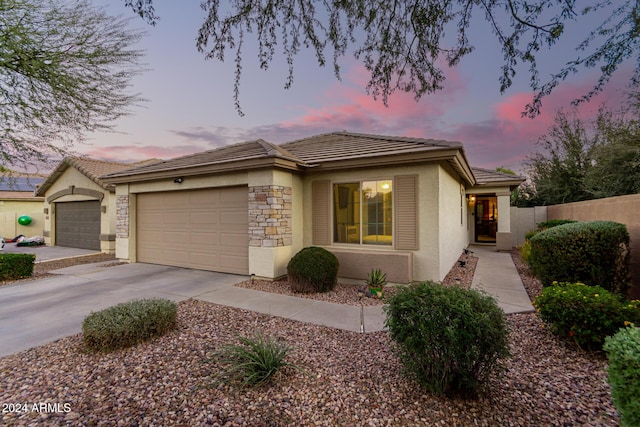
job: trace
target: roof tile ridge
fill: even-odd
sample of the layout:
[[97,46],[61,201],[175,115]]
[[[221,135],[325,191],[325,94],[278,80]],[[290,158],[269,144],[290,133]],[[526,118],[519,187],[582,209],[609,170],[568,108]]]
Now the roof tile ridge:
[[267,155],[272,156],[278,157],[290,160],[293,160],[299,164],[303,165],[307,164],[307,163],[295,155],[284,148],[276,144],[271,143],[262,139],[259,139],[255,141],[264,148]]

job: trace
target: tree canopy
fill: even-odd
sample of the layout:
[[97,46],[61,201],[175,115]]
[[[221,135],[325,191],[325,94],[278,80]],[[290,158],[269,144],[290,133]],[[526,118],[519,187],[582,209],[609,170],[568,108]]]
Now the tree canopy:
[[640,193],[640,127],[639,110],[633,106],[629,109],[614,111],[605,106],[601,107],[596,118],[592,120],[585,120],[578,117],[575,111],[558,111],[553,124],[544,136],[539,139],[540,151],[529,156],[525,163],[529,181],[520,188],[517,204],[521,206],[557,204],[591,199]]
[[[368,93],[386,103],[390,95],[396,91],[412,92],[416,99],[443,88],[446,76],[442,68],[455,66],[476,47],[469,34],[472,22],[480,21],[495,37],[501,47],[504,60],[498,75],[501,93],[508,89],[522,66],[528,68],[530,86],[533,92],[532,101],[524,108],[526,115],[535,116],[540,112],[543,97],[549,94],[567,77],[583,69],[599,68],[600,76],[591,89],[576,101],[589,99],[603,88],[624,61],[632,57],[639,63],[640,5],[636,0],[505,0],[489,1],[467,0],[348,0],[342,1],[292,0],[273,0],[262,2],[251,0],[204,0],[201,5],[206,17],[198,33],[196,47],[206,58],[224,61],[229,52],[233,55],[236,66],[234,88],[236,107],[240,114],[239,92],[243,59],[243,46],[247,37],[255,38],[259,47],[257,54],[261,68],[267,69],[277,55],[283,55],[289,66],[284,88],[289,88],[293,83],[295,58],[303,47],[313,51],[319,65],[324,66],[330,61],[338,78],[341,72],[339,59],[351,52],[369,72]],[[576,47],[576,58],[570,59],[546,80],[540,77],[538,62],[540,56],[553,53],[545,50],[566,37],[565,28],[571,21],[582,22],[596,16],[598,22]],[[125,0],[125,4],[151,23],[157,22],[152,0]],[[640,77],[636,66],[635,78]]]
[[46,161],[55,155],[63,155],[76,143],[84,140],[87,132],[112,129],[114,120],[129,113],[128,108],[141,100],[139,95],[127,92],[131,78],[142,71],[140,63],[142,52],[132,47],[142,34],[128,29],[127,20],[110,16],[83,0],[8,0],[0,2],[0,151],[3,167],[24,167]]

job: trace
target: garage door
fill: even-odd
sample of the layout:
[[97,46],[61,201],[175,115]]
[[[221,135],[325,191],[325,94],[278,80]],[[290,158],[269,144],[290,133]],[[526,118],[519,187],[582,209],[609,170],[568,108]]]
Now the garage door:
[[180,191],[139,194],[137,198],[137,215],[136,219],[137,239],[137,261],[142,262],[248,275],[248,191],[246,186],[229,188]]
[[79,202],[61,202],[55,203],[55,245],[61,246],[95,250],[100,251],[100,224],[101,220],[100,205],[100,201],[81,201]]

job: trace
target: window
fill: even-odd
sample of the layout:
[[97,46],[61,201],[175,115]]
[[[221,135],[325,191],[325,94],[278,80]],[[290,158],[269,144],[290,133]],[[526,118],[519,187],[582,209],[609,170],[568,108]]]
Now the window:
[[334,212],[334,242],[344,243],[380,245],[392,245],[393,213],[392,180],[381,180],[379,181],[368,181],[352,183],[333,184]]

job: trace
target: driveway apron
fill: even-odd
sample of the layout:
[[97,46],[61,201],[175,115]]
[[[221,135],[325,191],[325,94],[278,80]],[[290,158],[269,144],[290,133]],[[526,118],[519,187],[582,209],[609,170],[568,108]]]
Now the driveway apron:
[[81,325],[84,318],[93,311],[101,310],[119,303],[141,298],[166,298],[176,302],[201,295],[246,280],[243,276],[147,264],[125,264],[106,268],[99,263],[76,266],[58,270],[54,276],[38,280],[0,287],[0,357],[81,332]]

